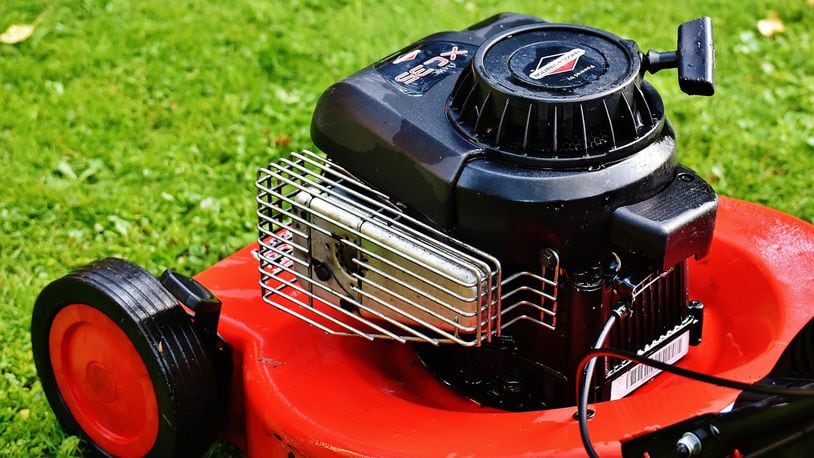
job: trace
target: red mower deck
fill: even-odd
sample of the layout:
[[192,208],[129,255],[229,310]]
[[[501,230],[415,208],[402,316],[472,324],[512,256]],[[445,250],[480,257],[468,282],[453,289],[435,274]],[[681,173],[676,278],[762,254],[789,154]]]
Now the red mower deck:
[[[506,412],[481,407],[439,382],[419,363],[411,345],[331,336],[265,304],[259,295],[257,264],[250,245],[196,276],[224,302],[219,332],[234,352],[234,374],[224,437],[240,445],[251,456],[472,456],[565,455],[584,456],[573,407],[531,412]],[[691,294],[706,303],[703,342],[678,364],[682,367],[751,383],[767,374],[791,339],[809,319],[814,293],[814,226],[774,210],[738,200],[722,198],[711,251],[705,259],[691,264]],[[664,374],[622,400],[591,405],[597,415],[589,421],[593,440],[602,455],[619,455],[621,438],[673,423],[699,413],[720,411],[732,403],[740,393]]]

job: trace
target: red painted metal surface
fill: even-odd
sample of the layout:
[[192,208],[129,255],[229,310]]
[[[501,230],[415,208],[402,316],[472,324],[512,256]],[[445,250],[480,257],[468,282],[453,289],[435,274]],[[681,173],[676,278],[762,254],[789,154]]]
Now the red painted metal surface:
[[159,426],[157,400],[153,385],[143,361],[132,343],[119,326],[99,310],[84,304],[72,304],[61,309],[54,318],[49,337],[49,347],[52,367],[59,391],[76,421],[92,440],[115,456],[128,457],[142,457],[154,446]]
[[[343,455],[416,456],[470,456],[565,455],[584,456],[573,408],[517,413],[482,408],[437,381],[419,364],[410,345],[330,336],[264,304],[259,296],[257,265],[249,245],[196,277],[224,301],[220,332],[235,351],[235,373],[229,418],[224,434],[255,456],[280,455],[312,456]],[[750,203],[722,198],[713,245],[708,257],[691,265],[691,294],[706,304],[703,343],[680,362],[681,366],[747,382],[757,381],[770,370],[786,345],[814,313],[814,227],[793,217]],[[592,438],[602,455],[619,455],[621,438],[705,412],[719,411],[734,401],[737,392],[663,374],[622,400],[592,405],[598,415],[589,421]]]

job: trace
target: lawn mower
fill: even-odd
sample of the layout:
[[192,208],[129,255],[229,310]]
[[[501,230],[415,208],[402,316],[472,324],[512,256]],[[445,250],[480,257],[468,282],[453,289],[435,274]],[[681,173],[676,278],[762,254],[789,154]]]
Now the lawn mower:
[[227,439],[252,456],[669,456],[801,456],[814,451],[814,226],[759,205],[719,196],[699,174],[677,162],[675,134],[661,97],[644,74],[677,68],[680,89],[691,96],[714,94],[714,46],[709,17],[681,24],[675,51],[641,51],[635,42],[589,27],[548,22],[527,15],[501,14],[461,31],[437,33],[409,45],[327,89],[317,104],[310,133],[321,153],[297,151],[260,168],[256,182],[258,240],[191,279],[169,269],[157,278],[128,261],[110,258],[82,267],[46,286],[36,301],[31,328],[34,359],[46,395],[65,432],[81,435],[96,453],[115,456],[187,456],[203,453],[216,437]]

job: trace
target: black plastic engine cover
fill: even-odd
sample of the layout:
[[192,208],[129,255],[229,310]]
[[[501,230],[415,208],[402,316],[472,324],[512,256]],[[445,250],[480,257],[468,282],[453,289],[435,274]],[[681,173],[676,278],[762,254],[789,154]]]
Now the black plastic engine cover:
[[[487,39],[511,28],[541,21],[535,17],[503,13],[463,31],[437,33],[412,44],[377,63],[330,87],[320,98],[313,117],[311,135],[316,145],[334,160],[362,179],[391,195],[399,196],[400,200],[436,224],[449,229],[456,223],[452,196],[456,181],[467,161],[483,154],[482,148],[461,136],[451,125],[446,115],[446,106],[457,76],[473,57],[479,46]],[[447,62],[442,68],[436,57],[444,57]]]
[[[504,48],[520,35],[507,34],[507,30],[556,33],[554,44],[570,34],[576,39],[600,37],[604,46],[635,60],[636,44],[593,29],[576,26],[551,25],[532,16],[501,14],[463,31],[438,33],[418,41],[329,88],[320,99],[312,121],[312,136],[316,145],[352,173],[405,204],[411,211],[498,257],[507,269],[526,268],[535,262],[540,248],[555,248],[570,267],[607,246],[611,217],[615,209],[651,198],[668,186],[676,177],[675,142],[658,93],[641,78],[642,69],[638,61],[611,75],[582,72],[577,60],[574,72],[587,80],[582,86],[558,77],[562,87],[544,86],[517,78],[517,86],[529,86],[517,96],[504,97],[506,105],[527,103],[543,128],[561,137],[586,135],[600,127],[590,113],[607,108],[611,137],[603,152],[585,144],[586,162],[563,150],[534,144],[528,152],[510,151],[473,127],[463,108],[455,104],[456,85],[465,85],[465,77],[480,60],[495,61],[493,48]],[[517,44],[521,52],[529,52],[528,38]],[[544,162],[524,160],[523,155],[535,155]],[[474,96],[491,97],[483,93],[484,82]],[[509,90],[496,83],[495,93]],[[519,58],[503,59],[508,66]],[[587,87],[599,92],[591,98]],[[479,108],[485,113],[488,100]],[[581,112],[579,120],[570,118]],[[630,129],[621,125],[631,121]]]
[[614,210],[611,231],[611,240],[615,245],[642,253],[654,262],[658,270],[666,270],[687,258],[694,256],[699,258],[705,256],[711,242],[717,207],[717,199],[712,187],[691,170],[680,166],[678,176],[664,191],[649,199]]

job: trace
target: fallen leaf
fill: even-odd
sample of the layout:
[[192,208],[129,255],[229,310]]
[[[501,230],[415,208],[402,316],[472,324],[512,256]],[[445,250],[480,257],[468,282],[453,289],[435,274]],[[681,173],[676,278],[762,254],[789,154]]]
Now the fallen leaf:
[[712,182],[720,182],[725,181],[724,169],[721,165],[717,164],[712,166],[711,171],[712,176],[710,177]]
[[761,35],[768,37],[770,37],[774,35],[785,31],[785,27],[783,22],[780,18],[778,13],[772,10],[766,18],[762,19],[757,22],[757,28]]
[[7,44],[15,44],[24,41],[30,37],[35,29],[34,25],[24,24],[11,24],[0,36],[0,42]]
[[275,146],[284,148],[289,146],[292,140],[293,139],[289,136],[284,134],[279,134],[281,135],[277,135],[274,139],[274,142]]

